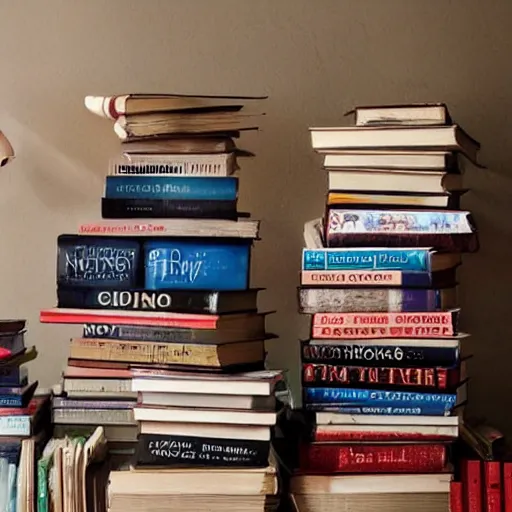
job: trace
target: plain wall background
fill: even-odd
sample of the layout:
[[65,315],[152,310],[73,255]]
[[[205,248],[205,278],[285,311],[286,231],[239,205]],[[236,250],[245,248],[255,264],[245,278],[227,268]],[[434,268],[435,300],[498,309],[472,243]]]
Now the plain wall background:
[[288,367],[297,390],[298,337],[307,333],[307,321],[295,312],[303,223],[322,214],[326,181],[320,169],[321,159],[310,150],[308,126],[348,124],[342,114],[356,104],[445,101],[455,119],[481,143],[487,170],[472,170],[467,179],[474,192],[465,196],[464,207],[473,211],[480,230],[481,252],[466,256],[460,275],[462,327],[473,335],[466,344],[476,356],[472,359],[471,412],[486,415],[500,427],[512,431],[512,416],[510,412],[512,337],[511,306],[512,274],[511,171],[512,47],[511,0],[183,0],[45,0],[0,1],[0,127],[11,140],[19,157],[0,173],[0,317],[27,317],[29,344],[36,344],[40,354],[29,370],[46,387],[57,381],[66,359],[68,338],[81,332],[78,326],[39,325],[38,310],[55,305],[55,264],[57,235],[74,232],[78,223],[99,218],[103,182],[109,158],[119,150],[111,124],[88,113],[83,106],[84,95],[132,92],[171,92],[217,94],[269,94],[262,131],[243,137],[242,144],[257,153],[257,158],[242,162],[240,209],[262,220],[262,238],[254,250],[253,284],[269,289],[262,297],[262,309],[278,309],[268,320],[269,330],[282,336],[269,345],[271,366]]

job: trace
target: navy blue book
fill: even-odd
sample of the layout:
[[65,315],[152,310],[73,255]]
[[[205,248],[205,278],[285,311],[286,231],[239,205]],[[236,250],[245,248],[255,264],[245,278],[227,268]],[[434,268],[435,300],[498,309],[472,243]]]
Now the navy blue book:
[[26,367],[14,366],[0,366],[0,387],[25,387],[28,383],[28,372]]
[[141,258],[141,243],[135,240],[121,238],[93,237],[74,235],[60,235],[58,239],[57,270],[57,284],[78,287],[94,288],[99,286],[117,288],[136,288],[143,285],[142,281],[143,277]]
[[215,200],[232,201],[236,200],[238,192],[238,178],[230,177],[201,177],[135,176],[106,176],[105,198],[131,199],[194,200]]
[[36,381],[31,384],[21,388],[14,387],[12,388],[4,388],[4,392],[0,393],[0,407],[5,407],[22,408],[27,407],[35,392],[37,388],[38,382]]
[[239,239],[176,239],[151,240],[144,243],[145,279],[145,287],[152,290],[165,289],[208,290],[246,290],[249,286],[251,242]]

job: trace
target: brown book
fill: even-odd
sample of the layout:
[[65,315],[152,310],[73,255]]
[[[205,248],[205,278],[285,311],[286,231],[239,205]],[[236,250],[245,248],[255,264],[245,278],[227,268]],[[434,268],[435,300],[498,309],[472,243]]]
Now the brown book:
[[223,367],[262,362],[265,356],[265,349],[263,340],[223,344],[211,344],[177,343],[169,342],[159,343],[144,341],[114,340],[87,338],[76,338],[71,340],[70,357],[76,359],[86,359],[104,361],[115,361],[133,363],[149,363],[199,366],[212,367]]

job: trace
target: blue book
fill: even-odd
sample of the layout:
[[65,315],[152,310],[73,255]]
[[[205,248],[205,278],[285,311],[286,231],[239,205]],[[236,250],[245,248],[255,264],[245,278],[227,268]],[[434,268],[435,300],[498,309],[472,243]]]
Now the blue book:
[[407,392],[403,391],[392,391],[350,388],[307,388],[303,390],[306,404],[322,404],[326,407],[338,407],[348,406],[378,408],[390,408],[408,409],[421,408],[422,414],[435,415],[444,415],[456,406],[457,394]]
[[28,382],[28,371],[26,367],[14,366],[0,366],[0,387],[12,387],[19,386],[17,387],[25,386]]
[[341,248],[337,249],[303,249],[302,264],[302,269],[306,271],[310,270],[346,270],[350,271],[365,270],[395,270],[405,272],[431,272],[433,268],[432,262],[440,256],[430,248],[405,249],[381,248],[364,249],[352,248]]
[[250,262],[251,243],[238,240],[234,241],[203,239],[199,240],[181,239],[173,239],[148,241],[144,245],[145,277],[145,287],[152,290],[161,289],[178,289],[215,290],[219,291],[232,290],[246,290],[249,286]]
[[238,178],[228,177],[189,177],[137,176],[107,176],[106,180],[105,197],[123,199],[197,200],[220,200],[227,201],[236,199],[238,190]]

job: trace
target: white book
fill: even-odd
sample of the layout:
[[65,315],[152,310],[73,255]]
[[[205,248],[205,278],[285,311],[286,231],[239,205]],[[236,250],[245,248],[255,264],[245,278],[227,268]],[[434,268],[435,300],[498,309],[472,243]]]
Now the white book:
[[449,426],[458,426],[461,419],[457,416],[423,416],[401,415],[376,415],[354,414],[342,414],[334,412],[316,412],[316,424],[319,425],[408,425],[426,425]]
[[358,106],[354,109],[356,125],[360,126],[369,125],[385,125],[389,124],[396,125],[442,125],[452,122],[446,105],[441,103],[424,103],[422,104],[386,105],[376,106]]

